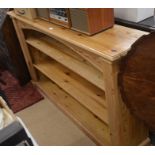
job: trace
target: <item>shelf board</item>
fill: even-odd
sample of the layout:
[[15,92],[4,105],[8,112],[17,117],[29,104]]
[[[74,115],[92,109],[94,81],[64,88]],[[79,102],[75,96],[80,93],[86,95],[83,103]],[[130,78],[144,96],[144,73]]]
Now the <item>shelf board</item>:
[[[64,52],[63,50],[65,50],[66,51],[70,49],[67,46],[67,50],[65,46],[62,46],[65,49],[59,49],[55,46],[53,45],[58,44],[60,44],[61,47],[61,44],[62,43],[56,43],[52,44],[49,39],[49,42],[47,37],[28,37],[28,38],[26,41],[28,44],[42,52],[50,57],[54,59],[58,62],[65,66],[71,70],[75,72],[90,82],[98,87],[103,90],[105,90],[104,84],[103,73],[102,73],[97,69],[92,66],[91,65],[76,59],[75,57],[72,57]],[[74,51],[69,51],[70,53],[74,53]]]
[[90,83],[73,72],[55,61],[49,61],[51,62],[46,61],[45,62],[40,64],[34,65],[34,67],[51,80],[53,81],[60,87],[68,93],[97,116],[103,121],[108,124],[109,124],[107,110],[105,106],[105,96],[104,91],[103,91]]
[[43,81],[35,82],[35,83],[47,96],[51,101],[55,104],[65,113],[71,118],[72,118],[77,125],[91,138],[99,145],[111,145],[110,140],[110,134],[109,127],[99,119],[95,116],[88,110],[83,106],[76,100],[64,91],[54,83],[50,81],[45,80]]

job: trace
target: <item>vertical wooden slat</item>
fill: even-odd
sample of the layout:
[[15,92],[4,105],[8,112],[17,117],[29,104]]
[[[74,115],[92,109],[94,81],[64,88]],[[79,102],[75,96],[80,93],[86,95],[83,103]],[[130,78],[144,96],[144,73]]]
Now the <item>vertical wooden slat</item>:
[[137,145],[139,144],[147,138],[148,134],[148,129],[144,124],[143,122],[133,116],[130,112],[126,106],[123,102],[121,97],[120,94],[118,86],[117,77],[119,71],[119,67],[117,62],[113,63],[108,62],[110,63],[105,62],[104,66],[105,76],[106,74],[104,81],[105,79],[105,92],[106,100],[109,112],[108,111],[109,117],[109,124],[111,132],[111,137],[112,145]]
[[20,43],[23,53],[28,69],[32,79],[35,81],[37,80],[37,77],[35,71],[33,67],[32,60],[30,55],[29,50],[25,41],[24,33],[23,32],[21,26],[20,28],[20,24],[16,19],[12,18],[13,22],[18,38],[20,42]]

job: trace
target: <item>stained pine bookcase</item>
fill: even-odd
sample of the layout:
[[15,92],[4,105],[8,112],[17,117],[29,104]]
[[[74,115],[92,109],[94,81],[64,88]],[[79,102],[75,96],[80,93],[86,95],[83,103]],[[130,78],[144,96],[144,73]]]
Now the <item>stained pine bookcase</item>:
[[51,104],[54,104],[68,116],[98,145],[145,145],[148,141],[148,128],[139,120],[131,114],[126,106],[122,101],[117,84],[117,75],[119,71],[119,61],[122,56],[126,54],[132,44],[140,37],[146,33],[144,32],[116,25],[112,28],[90,37],[66,28],[52,24],[42,20],[36,19],[32,21],[14,14],[14,12],[7,13],[11,16],[18,36],[23,52],[33,83],[52,101]]

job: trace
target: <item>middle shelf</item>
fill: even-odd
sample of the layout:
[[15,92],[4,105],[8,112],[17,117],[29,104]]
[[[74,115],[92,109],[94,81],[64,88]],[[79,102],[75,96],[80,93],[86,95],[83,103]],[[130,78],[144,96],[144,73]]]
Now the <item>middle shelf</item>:
[[105,89],[104,82],[103,73],[90,64],[87,63],[85,59],[81,58],[76,52],[71,49],[63,44],[59,42],[54,39],[52,39],[47,36],[35,36],[32,35],[28,37],[26,41],[27,43],[41,52],[47,55],[58,62],[65,66],[71,70],[75,72],[84,78],[98,87],[104,91]]

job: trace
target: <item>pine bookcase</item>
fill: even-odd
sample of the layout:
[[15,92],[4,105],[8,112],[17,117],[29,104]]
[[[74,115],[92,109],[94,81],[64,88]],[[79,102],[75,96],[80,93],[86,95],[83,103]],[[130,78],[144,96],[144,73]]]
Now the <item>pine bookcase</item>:
[[131,114],[126,106],[122,101],[117,84],[117,75],[119,71],[119,61],[122,56],[126,54],[132,44],[140,37],[146,33],[141,31],[117,25],[112,28],[90,37],[80,33],[39,19],[31,20],[18,16],[13,11],[8,13],[12,18],[23,52],[31,76],[33,83],[53,102],[50,104],[55,104],[81,128],[91,139],[95,141],[97,145],[146,145],[148,141],[148,128],[139,120]]

